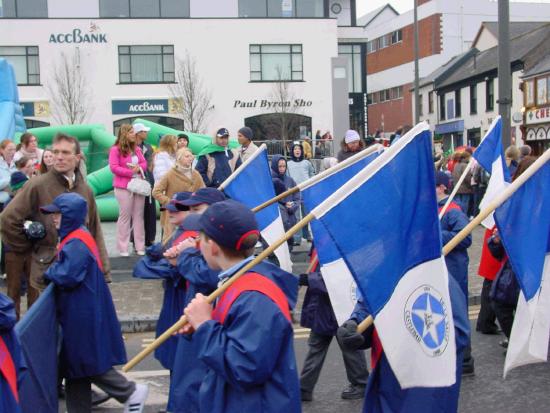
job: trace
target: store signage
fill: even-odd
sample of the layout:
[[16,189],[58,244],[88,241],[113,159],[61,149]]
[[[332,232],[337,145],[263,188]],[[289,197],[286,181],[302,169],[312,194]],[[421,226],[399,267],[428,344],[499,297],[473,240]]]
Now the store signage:
[[536,128],[535,126],[535,128],[531,128],[527,129],[526,138],[527,141],[543,140],[547,140],[550,139],[550,128],[540,127]]
[[69,32],[63,33],[54,33],[50,34],[49,39],[49,43],[54,43],[58,44],[65,43],[72,43],[76,44],[87,43],[107,43],[107,38],[105,33],[99,33],[100,29],[95,23],[91,22],[87,32],[83,32],[80,28],[76,28]]
[[459,121],[450,122],[442,124],[439,124],[435,126],[435,134],[439,134],[439,135],[452,133],[459,132],[463,132],[464,130],[464,120],[457,120]]
[[546,107],[544,108],[529,110],[526,113],[526,124],[537,124],[541,123],[550,122],[550,107]]
[[164,99],[118,100],[112,100],[112,114],[163,114],[167,113],[172,114],[176,114],[181,113],[182,107],[182,103],[181,99],[174,99]]
[[246,101],[238,100],[234,100],[233,108],[262,108],[269,109],[278,108],[305,107],[312,107],[312,100],[297,99],[286,101],[271,101],[264,99],[260,100],[256,99],[254,100]]
[[20,104],[23,116],[26,117],[50,117],[50,111],[49,102],[45,101],[38,101],[36,102],[21,102]]

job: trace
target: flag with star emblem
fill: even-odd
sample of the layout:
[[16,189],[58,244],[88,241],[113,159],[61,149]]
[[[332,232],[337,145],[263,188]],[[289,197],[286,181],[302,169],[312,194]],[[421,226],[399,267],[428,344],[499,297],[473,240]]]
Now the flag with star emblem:
[[331,237],[341,256],[341,265],[349,268],[361,292],[369,313],[373,315],[376,329],[386,356],[401,388],[450,386],[456,382],[456,352],[455,333],[448,284],[448,274],[442,252],[436,195],[430,130],[426,123],[421,123],[364,168],[312,212]]
[[517,280],[521,288],[508,347],[504,370],[505,375],[513,368],[522,365],[547,361],[550,332],[550,191],[547,186],[550,181],[550,162],[548,162],[525,182],[495,213],[495,218],[500,237]]
[[[275,197],[275,191],[271,175],[266,146],[263,143],[256,152],[246,161],[222,184],[224,193],[233,199],[242,203],[251,209]],[[260,230],[261,235],[269,246],[284,236],[285,232],[282,219],[279,210],[278,204],[275,203],[259,211],[255,214]],[[283,243],[274,252],[279,262],[280,267],[286,271],[292,272],[292,264],[287,243]]]

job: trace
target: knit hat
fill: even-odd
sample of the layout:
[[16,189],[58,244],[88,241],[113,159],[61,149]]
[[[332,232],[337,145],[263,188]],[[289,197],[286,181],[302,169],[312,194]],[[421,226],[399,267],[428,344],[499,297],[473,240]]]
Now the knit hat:
[[246,126],[245,126],[241,128],[240,128],[238,132],[239,133],[241,134],[249,140],[251,141],[253,138],[253,133],[252,129]]
[[10,180],[10,186],[12,190],[17,190],[19,189],[28,181],[28,177],[23,173],[19,171],[15,171],[17,172],[12,173]]
[[344,140],[346,144],[352,143],[353,142],[360,141],[360,137],[358,133],[354,130],[349,130],[345,133],[345,137]]

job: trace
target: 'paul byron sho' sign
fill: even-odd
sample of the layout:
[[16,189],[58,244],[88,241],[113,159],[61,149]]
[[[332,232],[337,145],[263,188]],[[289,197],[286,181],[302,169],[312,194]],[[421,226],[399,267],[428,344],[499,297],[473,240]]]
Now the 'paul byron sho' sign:
[[276,101],[264,99],[255,99],[253,100],[246,101],[240,100],[234,100],[233,108],[262,108],[269,109],[276,108],[307,107],[312,107],[312,100],[297,99],[285,101]]

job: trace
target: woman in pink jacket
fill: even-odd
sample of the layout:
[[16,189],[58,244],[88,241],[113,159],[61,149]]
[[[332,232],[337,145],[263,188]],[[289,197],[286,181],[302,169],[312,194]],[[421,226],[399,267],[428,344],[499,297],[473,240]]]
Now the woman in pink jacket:
[[136,249],[138,255],[144,255],[145,251],[144,220],[143,214],[145,197],[128,191],[127,186],[131,179],[141,175],[141,171],[145,171],[147,167],[147,163],[140,148],[136,145],[136,140],[132,125],[127,124],[123,124],[120,128],[117,139],[109,154],[109,166],[114,175],[113,182],[115,196],[119,205],[119,217],[117,223],[117,247],[121,256],[128,256],[128,246],[131,230],[133,226],[134,241]]

